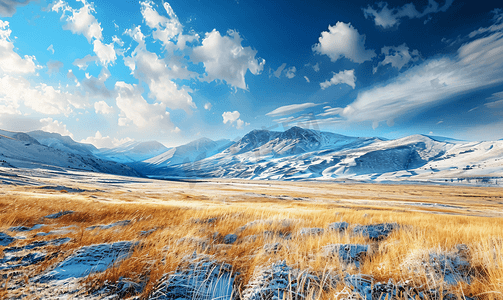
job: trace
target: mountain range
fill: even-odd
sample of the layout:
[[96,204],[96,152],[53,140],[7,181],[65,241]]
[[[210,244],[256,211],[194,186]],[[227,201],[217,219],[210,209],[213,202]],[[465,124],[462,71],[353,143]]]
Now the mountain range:
[[269,180],[344,180],[390,182],[402,181],[413,182],[479,182],[496,184],[503,181],[503,140],[478,142],[469,142],[440,137],[417,135],[391,140],[375,137],[353,137],[297,127],[293,127],[283,132],[255,129],[236,141],[224,140],[214,141],[204,138],[176,147],[168,148],[156,141],[130,142],[111,149],[98,149],[92,145],[75,142],[69,137],[41,131],[22,133],[0,131],[0,160],[11,166],[25,167],[30,164],[43,165],[52,165],[124,175],[174,179],[217,178],[235,178]]

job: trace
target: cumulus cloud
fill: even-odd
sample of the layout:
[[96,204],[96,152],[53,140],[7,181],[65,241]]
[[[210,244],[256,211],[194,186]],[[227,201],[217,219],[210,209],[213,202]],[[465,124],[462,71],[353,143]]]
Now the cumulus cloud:
[[267,116],[274,117],[288,115],[296,113],[305,110],[305,109],[317,106],[322,104],[308,103],[304,103],[302,104],[295,104],[283,106],[279,107],[272,111],[266,114]]
[[94,103],[95,112],[98,114],[104,114],[102,115],[109,114],[110,114],[114,112],[114,109],[110,106],[104,101],[98,101]]
[[165,105],[161,103],[150,104],[142,97],[142,93],[138,86],[119,81],[115,85],[118,94],[116,100],[117,107],[122,111],[119,120],[119,126],[126,126],[131,123],[140,128],[147,128],[150,130],[161,130],[165,131],[173,129],[173,125],[171,121]]
[[73,111],[72,107],[77,108],[81,108],[86,104],[86,100],[81,97],[77,94],[66,92],[48,85],[42,83],[33,87],[29,81],[22,77],[15,77],[6,75],[0,78],[0,103],[12,108],[17,108],[22,104],[38,112],[46,114],[68,114]]
[[173,79],[189,79],[197,74],[190,71],[179,61],[173,58],[168,61],[158,57],[156,53],[151,52],[146,49],[144,37],[139,26],[134,29],[126,31],[126,34],[130,35],[138,44],[130,56],[124,58],[125,63],[130,69],[134,77],[146,83],[149,87],[150,92],[148,96],[160,102],[172,109],[184,109],[188,114],[192,113],[192,109],[197,108],[190,94],[193,90],[186,86],[180,86],[173,81]]
[[354,74],[354,70],[345,70],[338,73],[333,72],[333,76],[331,79],[321,83],[320,84],[321,89],[325,89],[333,85],[342,84],[346,84],[350,86],[354,89],[355,89],[355,85],[356,77]]
[[253,74],[257,75],[261,73],[265,64],[265,60],[255,57],[258,52],[250,47],[244,47],[241,45],[242,39],[237,31],[229,30],[226,36],[222,36],[215,28],[212,32],[206,33],[201,46],[195,47],[190,58],[196,63],[202,62],[205,68],[206,76],[202,79],[209,82],[216,80],[223,80],[235,88],[246,89],[245,76],[248,70]]
[[237,111],[232,112],[228,111],[229,112],[224,112],[222,115],[223,119],[223,123],[226,124],[228,123],[233,126],[234,121],[236,124],[236,129],[243,129],[245,125],[246,126],[250,125],[249,123],[242,121],[244,120],[239,119],[240,115],[241,114]]
[[45,50],[50,51],[53,55],[54,53],[54,48],[52,44]]
[[108,136],[104,137],[99,131],[97,131],[94,136],[87,137],[86,139],[83,139],[79,142],[84,143],[93,144],[95,147],[100,148],[111,148],[119,146],[124,143],[133,141],[135,140],[128,137],[121,139],[113,138],[113,139]]
[[97,78],[86,73],[85,76],[86,76],[82,81],[82,87],[87,96],[96,97],[109,98],[113,96],[113,91],[109,90],[105,85],[106,81],[111,75],[107,68],[102,68],[101,72]]
[[[420,55],[418,50],[409,51],[409,46],[408,48],[405,43],[397,47],[391,46],[386,46],[382,48],[381,52],[385,57],[383,61],[379,62],[378,66],[383,66],[391,63],[391,66],[400,70],[405,66],[412,62],[418,61],[420,59]],[[378,69],[374,69],[374,73]]]
[[103,66],[106,66],[111,63],[112,64],[115,62],[116,58],[116,52],[113,45],[114,44],[113,42],[109,44],[104,44],[99,40],[94,40],[93,44],[94,48],[93,51],[96,53],[99,60]]
[[80,34],[86,37],[86,38],[90,44],[93,38],[98,40],[102,40],[102,29],[100,24],[94,16],[95,10],[93,4],[89,3],[85,0],[77,0],[84,5],[79,9],[74,9],[68,5],[68,3],[62,0],[58,0],[52,4],[51,10],[57,12],[57,13],[62,12],[62,19],[66,17],[63,29],[68,30],[75,34]]
[[278,69],[271,73],[275,76],[275,77],[280,78],[281,75],[287,64],[285,63],[282,64],[282,65],[278,67]]
[[309,84],[310,82],[310,81],[308,77],[306,76],[304,76],[304,78]]
[[17,6],[24,6],[35,0],[3,0],[1,1],[0,2],[0,16],[7,17],[12,17],[16,11]]
[[296,71],[296,67],[294,66],[290,67],[290,68],[286,70],[285,76],[290,79],[294,78],[296,74],[295,75]]
[[22,58],[18,53],[14,52],[14,46],[10,39],[11,31],[9,27],[9,22],[0,20],[0,69],[3,73],[10,74],[25,74],[34,73],[38,66],[34,63],[35,57],[26,55]]
[[48,132],[56,133],[60,134],[64,136],[69,136],[73,139],[73,134],[67,129],[66,125],[61,122],[60,122],[49,117],[49,118],[40,119],[40,123],[42,123],[41,131],[42,130]]
[[349,23],[337,22],[335,26],[328,26],[329,31],[323,31],[319,39],[319,43],[313,45],[312,50],[316,53],[329,56],[332,62],[334,62],[343,57],[344,57],[356,63],[362,63],[365,61],[370,60],[377,55],[374,50],[365,49],[365,35],[360,35],[357,30]]
[[147,1],[140,2],[141,6],[141,12],[144,20],[148,27],[150,27],[153,31],[153,37],[158,40],[161,41],[166,49],[171,50],[178,48],[183,50],[187,42],[192,42],[199,39],[199,35],[195,33],[191,35],[183,35],[183,27],[178,18],[168,2],[163,2],[163,6],[168,16],[168,17],[160,15],[154,7],[155,4],[149,0]]
[[454,0],[446,0],[443,6],[440,6],[435,0],[428,0],[428,4],[422,13],[418,11],[413,3],[408,3],[402,6],[403,7],[388,8],[388,3],[384,2],[377,2],[373,7],[369,5],[365,8],[363,10],[365,18],[369,18],[374,19],[375,24],[384,28],[389,28],[400,24],[400,19],[407,17],[408,19],[420,18],[433,13],[444,12],[451,6]]
[[399,116],[413,114],[432,107],[448,100],[458,95],[503,83],[503,32],[500,30],[488,35],[471,41],[461,46],[454,57],[444,57],[429,59],[420,64],[409,69],[384,85],[375,86],[369,89],[359,93],[355,101],[344,108],[341,114],[351,122],[372,121],[375,127],[382,121],[389,121]]
[[63,63],[60,61],[54,61],[50,60],[47,64],[48,72],[46,72],[50,75],[54,74],[55,73],[59,73],[61,68],[63,67]]
[[88,54],[84,58],[78,59],[76,59],[73,63],[73,65],[77,66],[79,69],[80,70],[86,70],[90,62],[96,62],[100,59],[96,56],[92,56]]
[[206,104],[205,102],[204,109],[209,110],[211,110],[212,106],[213,105],[209,102],[207,102]]
[[237,111],[232,112],[228,111],[229,112],[224,112],[222,115],[223,119],[223,123],[226,124],[229,122],[231,124],[237,120],[240,116],[240,113]]

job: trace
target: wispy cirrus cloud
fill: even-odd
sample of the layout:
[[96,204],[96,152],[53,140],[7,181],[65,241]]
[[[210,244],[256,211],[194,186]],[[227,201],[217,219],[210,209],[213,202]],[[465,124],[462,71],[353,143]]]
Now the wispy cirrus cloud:
[[322,104],[310,103],[304,103],[300,104],[295,104],[283,106],[279,107],[265,115],[272,117],[283,116],[292,114],[305,110],[305,109],[317,106]]

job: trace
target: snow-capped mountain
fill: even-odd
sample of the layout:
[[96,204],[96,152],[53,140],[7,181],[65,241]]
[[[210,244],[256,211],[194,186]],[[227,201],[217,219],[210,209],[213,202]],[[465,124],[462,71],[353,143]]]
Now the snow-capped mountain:
[[283,180],[310,179],[323,180],[346,179],[377,181],[405,180],[410,181],[438,181],[467,180],[468,178],[503,179],[503,141],[483,142],[465,142],[439,137],[432,138],[424,135],[415,135],[394,140],[387,140],[380,138],[357,138],[330,133],[294,127],[284,132],[274,132],[263,130],[254,130],[226,149],[212,156],[193,162],[152,170],[150,175],[157,177],[212,177]]
[[91,154],[98,150],[94,145],[76,142],[68,136],[63,136],[57,133],[51,133],[39,130],[33,131],[27,133],[28,135],[37,140],[40,144],[71,153],[82,154]]
[[137,162],[152,158],[165,152],[170,150],[162,144],[156,141],[136,142],[134,141],[125,143],[117,147],[108,149],[100,149],[94,152],[95,155],[101,158],[118,162],[123,163],[130,163]]
[[[123,164],[100,159],[90,154],[79,154],[73,149],[68,148],[63,150],[44,145],[26,133],[13,132],[0,130],[0,161],[2,161],[2,166],[7,167],[34,168],[48,168],[55,167],[69,168],[90,171],[131,176],[141,176],[133,169]],[[57,143],[58,147],[63,144]]]
[[220,152],[231,144],[232,144],[230,140],[224,139],[216,141],[206,138],[201,138],[187,144],[173,148],[157,156],[143,161],[151,167],[162,167],[180,164],[183,163],[192,163]]

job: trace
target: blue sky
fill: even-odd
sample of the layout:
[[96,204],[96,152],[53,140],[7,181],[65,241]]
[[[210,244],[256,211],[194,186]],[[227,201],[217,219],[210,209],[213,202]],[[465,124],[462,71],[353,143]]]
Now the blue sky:
[[412,134],[440,135],[469,140],[495,140],[503,137],[503,10],[488,1],[431,0],[410,2],[336,1],[264,1],[224,0],[144,1],[45,1],[24,1],[0,0],[0,128],[15,131],[45,130],[71,136],[74,140],[92,143],[98,147],[112,147],[129,140],[157,140],[168,146],[175,146],[201,137],[234,139],[254,129],[285,130],[293,125],[358,136],[378,136],[394,138]]

